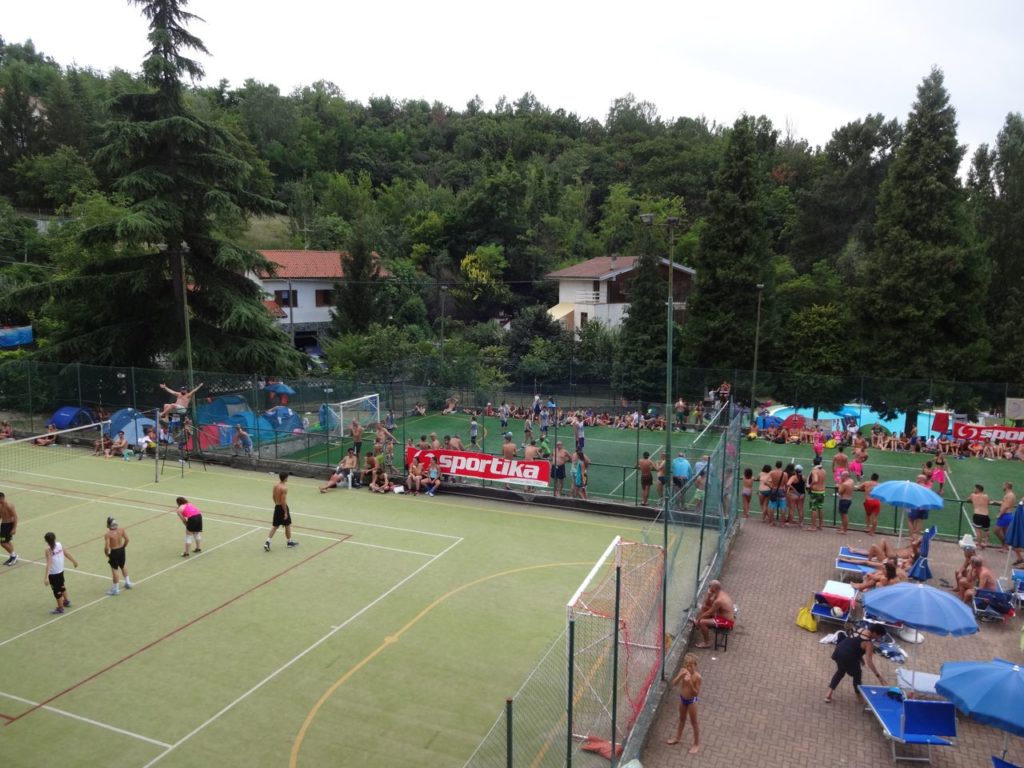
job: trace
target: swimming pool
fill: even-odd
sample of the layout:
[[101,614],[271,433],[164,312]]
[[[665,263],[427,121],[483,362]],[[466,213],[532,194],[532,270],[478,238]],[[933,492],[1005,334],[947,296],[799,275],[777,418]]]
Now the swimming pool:
[[[905,415],[900,413],[894,418],[884,419],[875,411],[864,405],[858,404],[845,404],[839,412],[824,410],[818,411],[818,420],[838,420],[850,415],[857,417],[857,424],[861,426],[879,423],[891,432],[903,433],[905,425]],[[784,419],[793,414],[798,414],[808,419],[813,418],[813,408],[795,408],[787,406],[777,406],[769,409],[771,415]],[[919,411],[917,419],[917,425],[918,435],[927,436],[930,432],[935,416],[935,411]]]

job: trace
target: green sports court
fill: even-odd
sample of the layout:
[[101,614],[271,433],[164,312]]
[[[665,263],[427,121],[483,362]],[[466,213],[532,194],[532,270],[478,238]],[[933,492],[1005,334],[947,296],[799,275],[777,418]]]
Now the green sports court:
[[[20,516],[15,542],[20,562],[0,572],[4,604],[1,639],[0,728],[5,762],[10,765],[129,766],[216,764],[462,766],[536,661],[565,625],[565,603],[614,536],[640,537],[641,522],[440,494],[432,499],[349,490],[318,494],[316,478],[289,479],[296,548],[288,549],[279,530],[270,553],[264,552],[275,474],[193,464],[181,471],[176,463],[155,474],[153,462],[92,457],[86,449],[9,444],[3,489]],[[71,606],[63,616],[50,615],[53,599],[44,582],[44,533],[51,530],[81,565],[66,569]],[[102,539],[107,516],[114,516],[128,530],[127,566],[135,587],[112,598]],[[204,513],[203,553],[182,559],[184,529],[174,512],[176,496],[185,496]]]

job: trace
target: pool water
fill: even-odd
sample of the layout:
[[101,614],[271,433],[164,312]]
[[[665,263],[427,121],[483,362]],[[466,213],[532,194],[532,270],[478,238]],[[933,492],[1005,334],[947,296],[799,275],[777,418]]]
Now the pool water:
[[[857,417],[857,424],[861,426],[879,423],[891,432],[899,433],[904,431],[905,423],[905,415],[900,413],[894,418],[884,419],[875,411],[865,406],[857,404],[846,404],[839,412],[824,410],[818,411],[818,420],[837,420],[851,415]],[[784,406],[770,409],[771,415],[784,419],[793,414],[798,414],[808,419],[813,418],[813,408],[796,408]],[[918,435],[925,436],[929,435],[935,415],[935,411],[919,411],[917,419],[917,425]]]

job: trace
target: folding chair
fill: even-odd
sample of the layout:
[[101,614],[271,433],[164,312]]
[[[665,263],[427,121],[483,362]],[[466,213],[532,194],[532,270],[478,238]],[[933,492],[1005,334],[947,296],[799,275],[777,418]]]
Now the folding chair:
[[[828,580],[823,589],[815,594],[811,612],[818,620],[844,624],[849,621],[856,602],[856,592],[851,585],[840,581]],[[839,613],[834,612],[837,608],[842,612]]]
[[1004,622],[1016,615],[1013,605],[1014,593],[991,590],[978,589],[974,595],[973,606],[975,614],[981,621]]
[[[894,696],[890,688],[883,686],[861,686],[859,690],[864,697],[869,709],[879,722],[886,737],[890,739],[893,760],[931,762],[931,746],[953,746],[957,733],[955,705],[947,701],[931,701],[912,699],[902,700],[900,695]],[[924,757],[897,754],[896,743],[907,745],[926,745],[928,754]]]

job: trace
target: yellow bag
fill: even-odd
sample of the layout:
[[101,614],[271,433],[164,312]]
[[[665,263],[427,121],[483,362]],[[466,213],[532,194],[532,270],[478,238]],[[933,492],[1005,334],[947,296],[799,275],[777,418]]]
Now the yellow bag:
[[836,443],[835,439],[831,438],[825,442],[825,448],[830,449],[836,448]]
[[796,619],[796,625],[811,632],[816,632],[818,627],[818,622],[816,617],[811,612],[811,608],[814,600],[812,600],[799,610]]

